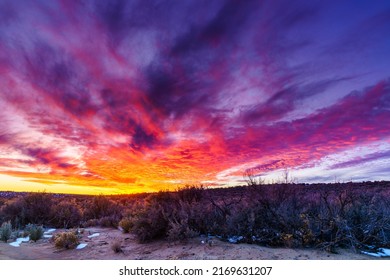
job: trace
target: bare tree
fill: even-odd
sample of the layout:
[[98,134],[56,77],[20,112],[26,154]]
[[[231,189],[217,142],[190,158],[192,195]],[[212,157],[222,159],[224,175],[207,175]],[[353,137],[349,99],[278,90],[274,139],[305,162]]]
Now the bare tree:
[[283,184],[292,184],[296,182],[296,178],[292,177],[290,171],[287,167],[285,167],[282,172],[282,174],[280,182]]
[[254,169],[246,169],[243,176],[248,186],[255,186],[262,185],[265,183],[265,179],[260,176],[261,175],[256,175]]

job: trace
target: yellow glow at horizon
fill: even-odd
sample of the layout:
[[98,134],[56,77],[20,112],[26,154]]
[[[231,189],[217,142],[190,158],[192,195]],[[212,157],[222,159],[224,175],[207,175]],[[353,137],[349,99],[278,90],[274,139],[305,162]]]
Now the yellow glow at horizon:
[[31,182],[26,178],[20,178],[8,175],[0,174],[0,191],[30,192],[34,192],[43,191],[50,193],[82,194],[92,195],[107,194],[127,194],[145,192],[151,190],[146,190],[142,188],[132,188],[132,192],[125,192],[125,186],[116,188],[112,187],[107,188],[94,186],[89,187],[87,186],[83,186],[63,184],[47,184],[35,182]]

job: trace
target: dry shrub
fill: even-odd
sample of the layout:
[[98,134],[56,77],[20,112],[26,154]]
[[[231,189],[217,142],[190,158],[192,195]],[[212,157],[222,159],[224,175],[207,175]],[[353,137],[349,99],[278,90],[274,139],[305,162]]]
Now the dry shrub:
[[12,232],[12,227],[10,222],[5,222],[1,225],[0,230],[0,240],[4,242],[7,242],[9,238],[10,239]]
[[[125,232],[133,232],[141,243],[161,238],[172,240],[180,240],[199,234],[208,234],[220,236],[227,240],[229,236],[242,236],[241,242],[253,243],[269,246],[308,247],[319,247],[333,252],[338,247],[344,246],[358,249],[368,245],[379,247],[390,247],[390,182],[371,182],[344,184],[281,184],[265,185],[256,181],[248,181],[251,186],[221,189],[207,189],[189,186],[173,192],[164,192],[128,198],[100,196],[68,200],[68,197],[54,197],[44,193],[30,194],[2,202],[0,213],[0,224],[9,220],[14,228],[21,228],[28,223],[34,223],[67,227],[83,225],[88,226],[107,226],[116,228],[119,224]],[[59,247],[71,247],[76,245],[66,245],[64,241]]]
[[55,247],[60,248],[68,249],[72,249],[76,248],[79,243],[78,238],[78,237],[75,232],[63,232],[54,236],[54,241]]
[[81,211],[78,206],[75,200],[67,201],[68,200],[63,200],[54,206],[52,210],[53,222],[52,222],[55,227],[60,227],[65,228],[76,227],[80,224],[81,220]]
[[143,203],[133,208],[131,214],[128,213],[129,218],[132,225],[131,232],[135,234],[140,242],[146,242],[157,239],[166,238],[170,240],[180,240],[193,237],[202,234],[210,233],[209,229],[213,227],[217,228],[215,219],[208,219],[213,216],[214,209],[210,208],[208,201],[203,194],[204,190],[198,187],[194,188],[188,187],[175,193],[169,192],[161,192],[148,196]]
[[133,227],[133,223],[131,219],[129,218],[123,218],[119,223],[119,225],[123,230],[124,233],[129,233],[132,227]]
[[123,210],[123,208],[119,205],[106,196],[102,195],[98,195],[100,196],[95,196],[86,208],[85,213],[84,212],[86,221],[87,220],[92,219],[100,219],[104,217],[111,217],[112,220],[114,216],[118,223],[120,219],[120,214]]
[[99,220],[97,219],[91,219],[87,221],[82,224],[84,228],[85,227],[94,227],[99,225]]
[[176,203],[172,194],[168,192],[159,192],[148,196],[143,203],[134,208],[130,218],[133,225],[131,231],[131,232],[135,234],[140,242],[145,242],[166,237],[169,226],[169,222],[168,220],[171,215]]
[[197,186],[188,186],[188,185],[184,187],[179,189],[177,192],[178,196],[181,201],[187,202],[191,204],[191,203],[195,203],[201,201],[201,200],[204,196],[204,192],[205,188],[203,185]]
[[30,193],[7,202],[2,208],[1,215],[3,219],[10,220],[12,224],[16,227],[20,227],[25,225],[29,223],[38,224],[42,224],[47,223],[50,219],[52,203],[53,205],[51,195],[44,192],[39,192],[37,193]]
[[117,228],[121,217],[120,215],[112,214],[114,215],[106,216],[105,216],[99,219],[98,225],[102,227],[106,227]]
[[111,248],[115,253],[119,253],[123,252],[122,248],[121,247],[121,243],[118,241],[114,241],[116,242],[112,243]]
[[25,216],[24,203],[22,198],[21,197],[19,198],[15,198],[11,200],[6,201],[4,205],[2,206],[1,211],[0,218],[3,222],[8,221],[9,221],[18,228],[25,224],[26,217]]
[[167,232],[168,226],[168,222],[161,207],[158,207],[158,205],[149,205],[144,208],[137,213],[133,220],[134,225],[132,231],[137,237],[139,242],[144,243],[152,240],[159,239],[165,237]]
[[167,236],[168,240],[172,241],[179,240],[183,240],[188,238],[192,238],[198,236],[199,236],[199,232],[196,231],[190,228],[188,224],[188,221],[182,220],[180,221],[170,221],[169,225],[170,227],[167,233]]
[[38,226],[34,224],[28,224],[25,229],[25,232],[31,237],[29,238],[35,242],[43,237],[43,235],[44,231],[42,226]]
[[22,205],[23,209],[22,213],[24,216],[24,223],[40,224],[44,224],[51,220],[52,207],[53,203],[51,194],[43,192],[39,192],[37,193],[30,193],[26,195],[26,196],[22,198]]

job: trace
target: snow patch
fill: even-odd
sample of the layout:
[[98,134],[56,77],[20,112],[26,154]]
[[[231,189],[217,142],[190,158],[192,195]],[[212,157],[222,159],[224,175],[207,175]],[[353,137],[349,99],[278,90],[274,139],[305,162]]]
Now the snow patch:
[[43,233],[45,234],[49,234],[55,231],[57,229],[54,228],[52,228],[47,230]]
[[50,234],[44,234],[43,237],[46,238],[51,238],[54,236]]
[[82,243],[80,244],[75,248],[78,249],[82,249],[86,247],[88,245],[86,243]]
[[96,237],[100,235],[100,233],[95,233],[93,234],[88,236],[88,238],[91,238]]
[[245,238],[242,236],[233,236],[229,238],[228,237],[228,242],[233,243],[237,243]]
[[364,251],[361,251],[361,253],[375,257],[381,257],[381,255],[377,253],[368,252]]
[[10,246],[16,247],[20,247],[20,243],[19,243],[15,241],[16,242],[9,243]]
[[390,257],[390,249],[384,248],[380,248],[376,251],[378,252],[373,252],[361,251],[361,253],[372,256],[377,257]]
[[29,242],[30,239],[28,235],[27,237],[21,238],[17,238],[15,242],[9,243],[10,246],[16,247],[20,247],[21,243],[24,242]]
[[390,256],[390,249],[384,248],[379,248],[383,251],[381,252],[387,256]]

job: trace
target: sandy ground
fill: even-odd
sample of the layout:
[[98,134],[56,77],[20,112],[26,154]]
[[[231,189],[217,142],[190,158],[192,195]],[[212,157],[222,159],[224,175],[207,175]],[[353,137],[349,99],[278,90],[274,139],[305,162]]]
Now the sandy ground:
[[[57,260],[67,259],[76,260],[115,260],[120,259],[143,260],[155,260],[159,259],[168,260],[176,259],[183,260],[222,260],[226,259],[231,260],[239,259],[296,260],[333,260],[337,259],[352,260],[377,259],[377,258],[353,252],[349,250],[338,250],[338,254],[331,254],[324,251],[312,249],[307,249],[271,248],[248,244],[233,244],[221,241],[216,238],[212,238],[210,242],[206,242],[205,238],[200,237],[181,242],[158,241],[140,245],[132,234],[124,234],[119,230],[104,228],[87,228],[79,242],[88,244],[85,248],[78,250],[74,249],[68,250],[60,250],[54,247],[54,244],[47,239],[40,240],[37,242],[22,243],[20,247],[13,247],[5,243],[0,243],[0,260],[31,260],[35,259],[42,260],[48,260],[52,259]],[[111,247],[113,243],[119,241],[123,252],[118,253],[114,253]],[[91,238],[87,236],[97,232],[101,235]]]

